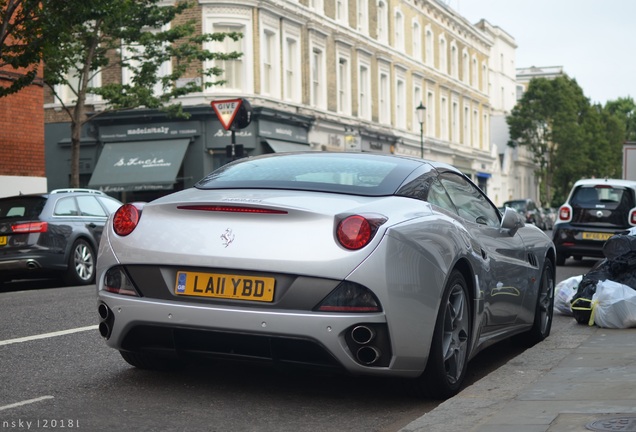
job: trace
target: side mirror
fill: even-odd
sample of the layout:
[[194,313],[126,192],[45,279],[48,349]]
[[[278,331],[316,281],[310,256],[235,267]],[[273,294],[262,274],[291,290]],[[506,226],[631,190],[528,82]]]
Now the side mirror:
[[509,231],[509,236],[514,236],[519,228],[525,226],[525,222],[521,215],[512,208],[506,207],[503,216],[501,224],[501,228]]

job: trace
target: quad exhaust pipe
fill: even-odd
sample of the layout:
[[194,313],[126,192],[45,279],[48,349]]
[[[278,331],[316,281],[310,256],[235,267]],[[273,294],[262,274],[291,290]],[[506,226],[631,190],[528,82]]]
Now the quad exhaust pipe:
[[98,306],[98,314],[100,318],[100,322],[98,326],[98,330],[101,336],[108,340],[112,332],[112,328],[114,321],[114,316],[108,306],[104,303],[100,303]]
[[372,344],[376,338],[376,331],[371,327],[364,325],[358,325],[353,328],[349,334],[354,343],[361,346],[355,351],[356,358],[362,365],[372,365],[380,359],[381,355],[381,350]]

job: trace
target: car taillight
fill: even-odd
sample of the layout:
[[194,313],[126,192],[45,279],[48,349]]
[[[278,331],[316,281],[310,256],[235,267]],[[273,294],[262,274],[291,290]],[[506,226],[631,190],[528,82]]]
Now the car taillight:
[[351,250],[357,250],[362,248],[368,244],[376,233],[379,226],[386,222],[387,218],[379,215],[352,215],[344,218],[337,224],[336,235],[338,242],[345,248]]
[[558,214],[558,220],[561,222],[569,222],[572,218],[572,208],[568,205],[564,205],[560,207]]
[[630,225],[635,226],[636,226],[636,208],[630,210],[629,217],[629,221]]
[[15,224],[11,226],[13,233],[42,233],[48,230],[48,222],[28,222],[26,223],[21,223]]
[[112,293],[133,296],[140,297],[134,286],[124,271],[122,267],[114,267],[105,272],[104,279],[104,290]]
[[128,203],[122,206],[115,212],[113,219],[113,228],[115,233],[121,236],[127,236],[135,229],[139,221],[141,214],[141,209],[139,209],[133,204]]
[[369,313],[382,311],[380,304],[374,294],[367,288],[359,284],[347,281],[343,281],[322,301],[318,304],[314,310],[325,312],[340,312]]

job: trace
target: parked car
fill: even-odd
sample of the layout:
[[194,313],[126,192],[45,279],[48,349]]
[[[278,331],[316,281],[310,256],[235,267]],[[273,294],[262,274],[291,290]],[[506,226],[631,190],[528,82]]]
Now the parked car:
[[121,206],[121,202],[101,192],[87,189],[59,189],[49,193],[17,195],[0,199],[0,283],[16,279],[47,277],[61,275],[68,285],[80,285],[93,283],[95,276],[95,262],[102,231],[109,215]]
[[97,263],[99,331],[110,347],[119,350],[125,361],[141,369],[163,368],[188,357],[261,360],[285,364],[320,366],[356,374],[409,378],[417,392],[445,398],[457,393],[465,378],[468,361],[484,347],[515,335],[529,345],[542,340],[550,333],[554,295],[554,247],[549,237],[508,208],[503,217],[482,191],[458,170],[448,165],[412,158],[362,153],[301,152],[244,158],[214,171],[191,188],[148,202],[123,205],[108,222]]
[[547,208],[544,207],[540,208],[541,215],[544,222],[545,228],[547,230],[551,230],[553,229],[556,218],[556,209],[552,208]]
[[566,202],[559,209],[553,232],[553,240],[557,250],[557,265],[563,265],[568,257],[579,259],[586,257],[602,258],[604,242],[615,234],[625,232],[636,224],[636,181],[616,179],[584,179],[576,182],[571,190]]
[[518,199],[504,202],[503,206],[512,208],[525,217],[526,224],[527,223],[535,225],[543,230],[547,229],[546,223],[541,213],[540,208],[532,199]]

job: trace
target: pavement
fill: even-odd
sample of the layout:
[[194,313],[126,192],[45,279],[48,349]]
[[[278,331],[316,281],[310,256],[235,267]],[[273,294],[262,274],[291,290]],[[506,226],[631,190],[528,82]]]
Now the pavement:
[[511,432],[636,431],[636,328],[610,329],[580,324],[573,318],[544,341],[525,351],[501,367],[462,391],[456,396],[442,403],[438,407],[404,427],[400,432]]

